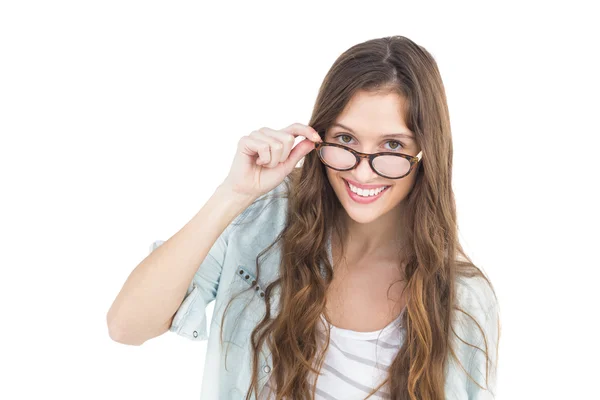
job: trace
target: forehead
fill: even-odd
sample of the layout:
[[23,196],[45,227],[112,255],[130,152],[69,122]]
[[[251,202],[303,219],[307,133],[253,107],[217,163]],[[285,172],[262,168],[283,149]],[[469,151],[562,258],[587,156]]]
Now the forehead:
[[[405,106],[405,100],[395,93],[389,93],[383,94],[360,91],[353,96],[340,115],[336,118],[335,123],[339,123],[351,129],[358,135],[364,137],[376,137],[388,133],[410,133],[402,114]],[[332,127],[332,129],[339,130],[343,128],[337,127]]]

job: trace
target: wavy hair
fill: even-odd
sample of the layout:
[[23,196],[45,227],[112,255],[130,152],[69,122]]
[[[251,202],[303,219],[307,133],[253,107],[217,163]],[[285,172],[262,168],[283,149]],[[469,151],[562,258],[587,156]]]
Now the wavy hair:
[[[316,100],[309,125],[319,132],[327,130],[357,91],[387,94],[393,92],[405,99],[404,120],[423,152],[423,158],[417,167],[415,185],[403,201],[402,226],[406,228],[407,244],[403,261],[399,266],[406,282],[407,304],[400,323],[406,330],[405,339],[388,370],[387,379],[370,393],[368,398],[387,382],[392,400],[444,400],[444,368],[449,354],[458,361],[450,336],[458,334],[452,329],[453,309],[465,313],[483,330],[474,318],[456,305],[455,281],[458,276],[481,276],[493,288],[490,281],[465,253],[458,240],[458,231],[454,196],[451,184],[453,151],[449,115],[444,87],[436,62],[429,52],[406,37],[391,36],[369,40],[351,47],[336,60],[324,79]],[[329,345],[328,330],[324,350],[319,347],[320,315],[325,312],[326,292],[335,274],[327,252],[328,229],[335,229],[338,238],[344,239],[346,232],[340,217],[344,210],[328,180],[325,168],[315,152],[310,152],[285,181],[288,204],[286,224],[274,242],[256,257],[257,279],[260,272],[259,259],[279,241],[281,246],[280,274],[265,290],[266,314],[253,330],[250,338],[253,351],[251,383],[245,399],[254,391],[258,399],[258,351],[266,342],[272,353],[272,372],[270,378],[274,380],[276,399],[314,399],[316,388],[308,380],[311,373],[318,374],[325,358],[325,352]],[[271,316],[271,296],[276,287],[280,288],[280,313]],[[487,340],[483,341],[485,349],[480,349],[489,360]],[[340,240],[342,255],[344,240]],[[486,367],[486,383],[489,372]]]

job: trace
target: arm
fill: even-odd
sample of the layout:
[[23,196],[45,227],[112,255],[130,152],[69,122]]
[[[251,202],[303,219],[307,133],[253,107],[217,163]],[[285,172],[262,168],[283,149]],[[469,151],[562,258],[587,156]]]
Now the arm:
[[181,304],[194,275],[216,241],[230,223],[252,203],[253,199],[233,194],[222,185],[220,185],[199,212],[180,230],[144,259],[131,273],[107,313],[107,322],[110,337],[120,343],[138,345],[167,331],[176,312]]

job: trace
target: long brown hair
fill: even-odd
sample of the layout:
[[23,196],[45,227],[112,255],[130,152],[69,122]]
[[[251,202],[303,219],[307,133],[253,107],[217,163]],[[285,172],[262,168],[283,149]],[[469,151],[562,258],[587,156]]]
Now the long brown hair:
[[[325,131],[342,111],[353,95],[360,91],[383,93],[395,92],[405,100],[404,119],[423,152],[423,158],[417,167],[415,184],[403,202],[403,224],[408,242],[401,268],[406,281],[407,305],[400,322],[406,330],[405,339],[388,371],[388,379],[370,393],[375,393],[383,384],[388,383],[392,400],[444,400],[444,368],[449,354],[459,360],[451,344],[453,309],[468,314],[455,304],[455,279],[459,276],[481,276],[492,287],[491,283],[466,255],[459,242],[454,196],[451,184],[453,151],[449,115],[444,87],[435,59],[423,48],[402,35],[369,40],[351,47],[336,60],[322,83],[309,124],[319,132]],[[303,163],[286,178],[288,205],[286,225],[274,243],[256,257],[258,279],[260,258],[281,240],[280,276],[265,288],[266,315],[254,329],[251,336],[253,355],[251,384],[246,396],[248,400],[253,390],[258,398],[258,351],[266,341],[272,353],[272,376],[276,390],[276,399],[314,399],[316,389],[308,380],[310,372],[318,373],[325,358],[325,352],[318,347],[320,315],[325,312],[326,293],[334,272],[327,253],[328,229],[335,229],[339,238],[344,238],[345,232],[340,216],[344,210],[328,180],[324,166],[313,151],[304,158]],[[280,289],[280,313],[271,316],[271,295],[277,285]],[[487,339],[484,352],[488,360]],[[330,343],[327,333],[325,351]],[[342,255],[344,240],[340,240]]]

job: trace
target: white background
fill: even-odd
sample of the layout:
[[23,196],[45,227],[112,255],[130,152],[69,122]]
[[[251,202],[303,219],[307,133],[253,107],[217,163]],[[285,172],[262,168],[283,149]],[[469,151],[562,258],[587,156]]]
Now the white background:
[[153,239],[168,239],[200,209],[214,189],[226,177],[239,137],[263,126],[280,129],[294,122],[307,123],[322,79],[335,59],[350,46],[372,38],[397,34],[407,36],[430,51],[438,62],[447,91],[455,148],[453,176],[461,240],[472,259],[491,277],[500,299],[502,328],[498,399],[557,399],[590,398],[597,388],[600,355],[597,345],[599,242],[598,151],[599,80],[597,12],[585,3],[516,2],[511,4],[400,2],[271,2],[221,3],[122,1],[3,1],[0,6],[0,66],[1,288],[0,399],[198,399],[206,344],[193,342],[169,332],[138,347],[111,342],[106,325],[106,313],[131,270],[144,258]]

